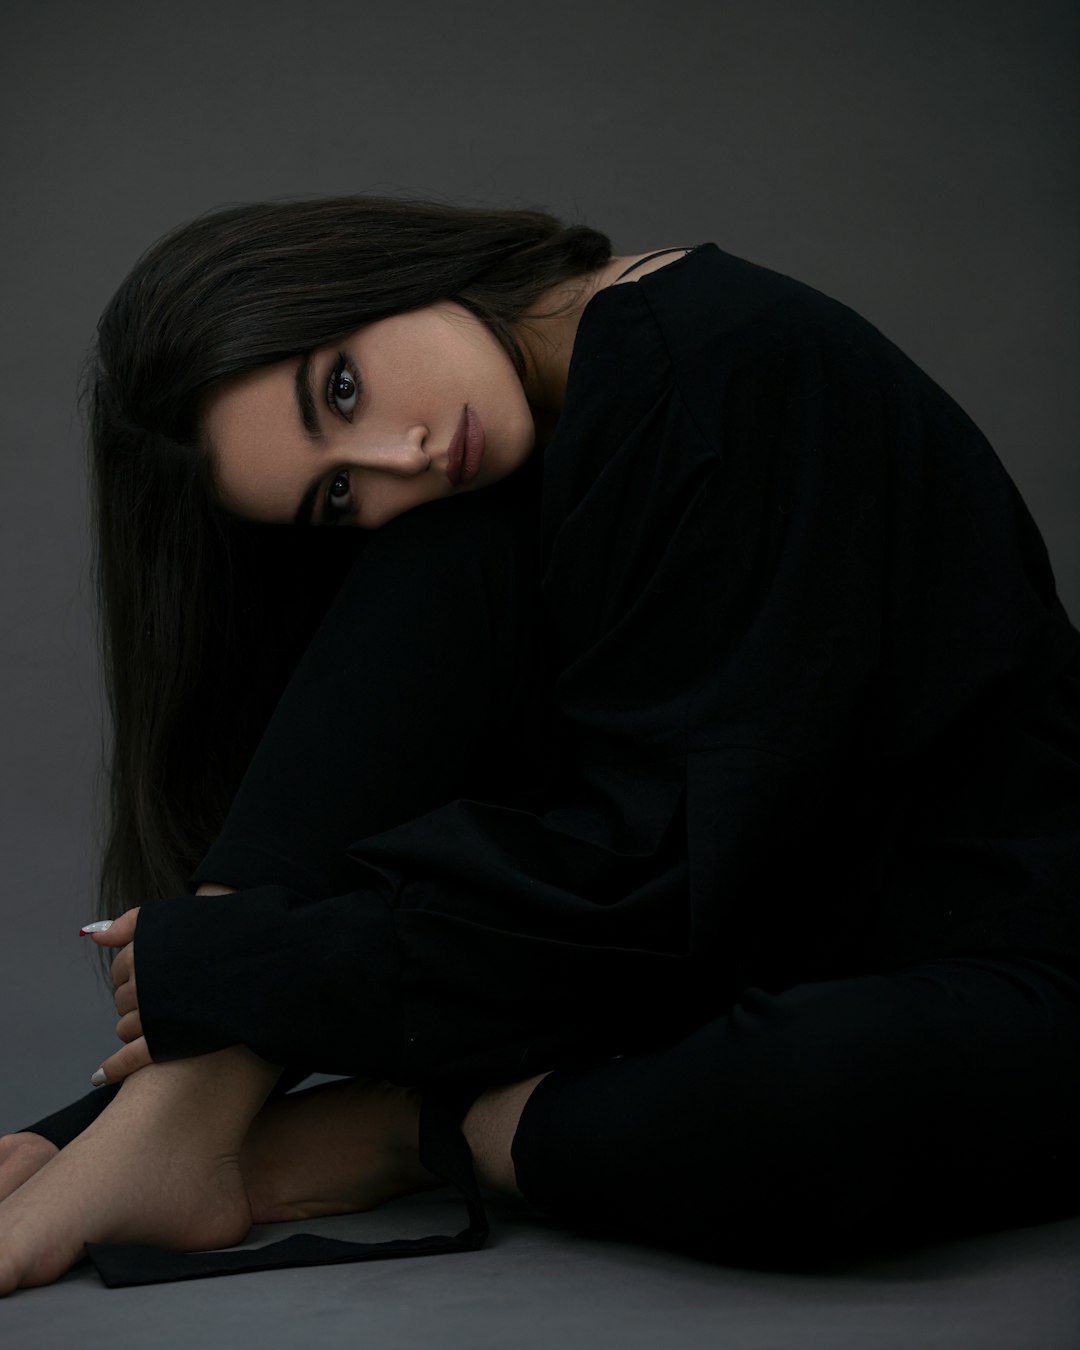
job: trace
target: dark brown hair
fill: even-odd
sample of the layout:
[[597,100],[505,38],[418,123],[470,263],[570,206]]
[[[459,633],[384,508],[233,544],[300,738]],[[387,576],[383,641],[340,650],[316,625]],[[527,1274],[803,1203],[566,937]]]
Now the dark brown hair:
[[[283,526],[241,526],[216,505],[211,457],[199,433],[206,395],[230,378],[328,344],[371,322],[449,299],[482,320],[524,373],[513,326],[552,285],[596,270],[612,256],[609,238],[587,226],[568,226],[542,210],[468,208],[406,198],[336,197],[251,204],[214,211],[169,233],[141,258],[102,314],[86,387],[91,441],[95,571],[105,680],[110,718],[104,855],[100,873],[99,914],[108,918],[162,894],[178,893],[214,839],[280,687],[360,539],[325,546],[297,540],[298,535],[360,535],[361,531],[293,531]],[[268,620],[286,570],[295,585],[311,587],[284,638],[279,610]],[[274,572],[272,561],[293,551],[289,568]],[[258,653],[270,623],[273,651]]]

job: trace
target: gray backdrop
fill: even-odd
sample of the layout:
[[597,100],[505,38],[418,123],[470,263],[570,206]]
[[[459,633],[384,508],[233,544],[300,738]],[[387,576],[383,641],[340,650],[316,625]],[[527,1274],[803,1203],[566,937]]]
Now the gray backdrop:
[[323,3],[7,0],[0,23],[4,195],[2,417],[2,767],[3,957],[0,1128],[12,1128],[86,1090],[88,1076],[114,1045],[111,1008],[76,928],[91,916],[101,713],[89,594],[84,457],[73,389],[98,313],[139,252],[169,227],[214,205],[290,194],[411,190],[477,203],[537,204],[608,230],[621,253],[706,241],[814,284],[866,315],[955,397],[991,439],[1042,527],[1070,615],[1080,617],[1078,309],[1077,10],[1070,0],[836,0],[544,3]]

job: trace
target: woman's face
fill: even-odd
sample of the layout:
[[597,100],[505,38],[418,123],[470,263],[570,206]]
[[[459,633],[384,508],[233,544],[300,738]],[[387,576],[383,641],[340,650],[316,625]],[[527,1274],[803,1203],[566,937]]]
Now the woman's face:
[[375,322],[309,355],[259,369],[221,388],[212,396],[204,415],[222,506],[243,518],[274,523],[345,524],[375,530],[403,512],[428,501],[489,486],[519,468],[534,448],[536,429],[526,394],[510,359],[486,326],[458,304],[444,302]]

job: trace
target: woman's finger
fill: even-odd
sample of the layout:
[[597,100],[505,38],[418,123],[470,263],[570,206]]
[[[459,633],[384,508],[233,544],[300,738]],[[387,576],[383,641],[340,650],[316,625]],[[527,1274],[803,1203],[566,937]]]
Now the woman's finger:
[[141,1038],[143,1034],[140,1015],[137,1009],[127,1013],[119,1019],[116,1028],[118,1038],[126,1043],[131,1043]]
[[80,928],[80,936],[90,936],[97,945],[113,947],[123,946],[131,942],[134,937],[140,906],[127,911],[114,920],[103,920],[87,924]]
[[113,960],[110,967],[111,976],[114,986],[120,986],[133,978],[134,966],[134,958],[133,945],[128,943]]
[[95,1086],[100,1086],[121,1081],[133,1073],[153,1062],[144,1037],[140,1036],[103,1062],[99,1069],[91,1076],[91,1083]]
[[116,990],[114,998],[114,1004],[118,1015],[122,1017],[138,1009],[138,1001],[135,981],[131,980],[119,986]]

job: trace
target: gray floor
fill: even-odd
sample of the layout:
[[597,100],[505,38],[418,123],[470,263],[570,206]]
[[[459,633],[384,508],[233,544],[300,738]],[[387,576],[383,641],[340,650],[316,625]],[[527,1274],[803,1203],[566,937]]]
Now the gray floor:
[[[1080,1343],[1080,1217],[971,1238],[848,1265],[827,1274],[734,1269],[660,1251],[571,1234],[524,1207],[491,1201],[492,1240],[483,1252],[246,1275],[109,1291],[85,1264],[50,1288],[20,1292],[0,1305],[0,1343],[8,1350],[93,1350],[206,1348],[363,1347],[368,1350],[634,1350],[638,1348],[772,1350],[1076,1350]],[[300,1230],[363,1241],[459,1231],[465,1212],[450,1190],[405,1199],[369,1215],[256,1229],[248,1241],[259,1244]]]

